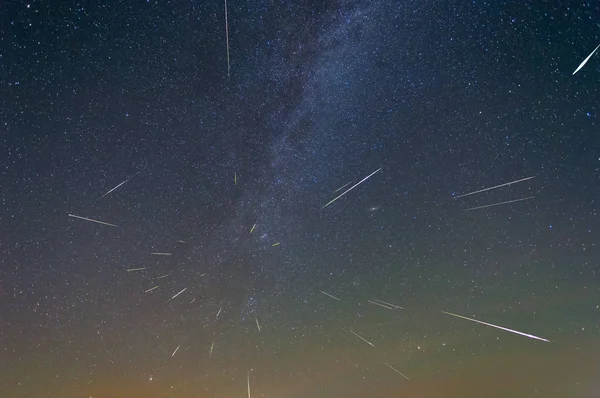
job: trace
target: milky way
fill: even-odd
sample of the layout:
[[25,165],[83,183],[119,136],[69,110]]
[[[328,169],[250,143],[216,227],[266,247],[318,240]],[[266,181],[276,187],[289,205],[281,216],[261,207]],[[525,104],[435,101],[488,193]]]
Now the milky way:
[[[600,42],[600,8],[592,3],[548,5],[523,2],[331,1],[234,1],[222,2],[149,1],[59,4],[8,2],[0,14],[0,349],[0,390],[6,397],[242,397],[251,393],[256,397],[593,397],[598,395],[600,313],[598,264],[600,140],[598,130],[600,57],[596,53],[581,62]],[[543,343],[506,331],[508,327],[545,337]],[[484,325],[508,325],[501,331]]]

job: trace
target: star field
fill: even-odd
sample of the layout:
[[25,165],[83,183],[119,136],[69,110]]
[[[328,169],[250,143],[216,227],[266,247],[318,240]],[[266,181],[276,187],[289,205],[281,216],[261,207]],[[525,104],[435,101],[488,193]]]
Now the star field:
[[[10,397],[246,397],[248,379],[253,397],[597,397],[600,393],[600,311],[599,220],[600,174],[599,98],[600,54],[594,54],[574,76],[573,72],[600,42],[600,7],[592,2],[559,3],[480,1],[443,3],[416,1],[227,1],[231,75],[228,79],[224,4],[216,1],[120,1],[112,2],[6,2],[0,14],[0,396]],[[548,339],[538,341],[444,314],[442,310]],[[525,181],[467,196],[461,195],[528,177]],[[402,307],[385,308],[368,300],[382,300]],[[327,207],[327,202],[356,186]],[[116,225],[99,224],[73,215]]]

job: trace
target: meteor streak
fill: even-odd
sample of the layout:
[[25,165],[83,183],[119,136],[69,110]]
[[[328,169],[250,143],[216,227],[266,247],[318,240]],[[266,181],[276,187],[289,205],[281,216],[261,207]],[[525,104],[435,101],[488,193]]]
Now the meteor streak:
[[68,214],[69,217],[77,218],[80,219],[105,225],[114,227],[118,227],[117,225],[104,222],[88,218],[75,215],[71,214]]
[[573,73],[574,76],[588,61],[598,49],[599,47],[600,49],[600,43],[583,61]]
[[495,203],[487,205],[479,206],[471,208],[466,209],[463,211],[468,211],[480,209],[497,206],[507,204],[523,201],[529,200],[534,198],[536,197],[532,196],[530,197],[522,198],[513,200]]
[[181,294],[186,290],[187,290],[187,287],[185,288],[172,297],[171,300],[177,297]]
[[514,184],[528,180],[535,178],[535,176],[530,176],[532,177],[529,177],[517,180],[502,184],[487,188],[475,191],[461,195],[455,197],[452,199],[456,199],[468,196],[487,191]]
[[320,292],[325,295],[338,301],[342,301],[340,299],[330,294],[323,291]]
[[372,176],[381,170],[381,168],[378,169],[366,177],[338,196],[332,200],[322,207],[322,209],[328,206],[340,198],[353,189]]
[[357,337],[373,347],[375,347],[374,344],[373,344],[367,340],[350,329],[348,329],[349,332],[353,334]]
[[107,192],[100,197],[99,196],[98,200],[101,199],[117,189],[126,183],[131,179],[141,173],[144,170],[142,170],[138,172],[129,177],[125,180]]
[[481,321],[463,316],[443,311],[441,311],[445,314],[460,318],[492,327],[509,332],[520,335],[530,338],[540,340],[546,342],[550,342],[549,340],[529,334],[510,329]]
[[392,366],[387,363],[383,363],[391,369],[398,374],[402,376],[408,380],[410,380],[407,376],[400,372]]
[[229,47],[228,30],[228,26],[227,5],[227,0],[224,0],[225,16],[226,34],[226,38],[227,58],[227,68],[228,82],[230,79],[230,62]]

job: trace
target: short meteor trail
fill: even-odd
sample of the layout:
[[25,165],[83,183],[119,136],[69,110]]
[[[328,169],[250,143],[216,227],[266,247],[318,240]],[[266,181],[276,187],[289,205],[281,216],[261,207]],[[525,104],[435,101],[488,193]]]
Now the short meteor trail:
[[398,374],[402,376],[408,380],[410,380],[407,376],[400,372],[392,366],[390,364],[386,363],[383,363],[391,369]]
[[378,169],[366,177],[338,196],[332,200],[322,207],[322,209],[325,208],[337,200],[356,187],[375,174],[381,170],[381,168]]
[[145,270],[147,268],[131,268],[133,269],[128,269],[125,271],[129,272],[133,272]]
[[155,286],[151,288],[144,291],[144,293],[147,293],[152,291],[158,288],[160,286],[156,285],[158,286]]
[[334,193],[339,191],[347,186],[353,182],[351,181],[350,181],[334,191]]
[[250,235],[252,233],[257,225],[256,222],[252,227],[250,231]]
[[454,197],[453,199],[456,199],[468,196],[487,191],[514,184],[528,180],[535,178],[535,176],[531,176],[525,178],[498,185],[491,187],[475,191]]
[[261,330],[260,325],[258,320],[256,317],[256,323],[259,333]]
[[228,25],[227,4],[227,0],[224,0],[225,16],[226,34],[226,38],[227,58],[227,68],[228,82],[230,79],[230,61],[229,48],[228,29]]
[[118,227],[117,225],[100,221],[88,218],[75,215],[71,214],[68,214],[69,217],[71,217],[80,219],[100,224],[114,227]]
[[215,344],[215,343],[214,340],[210,348],[209,357],[210,359],[212,356],[213,349]]
[[187,287],[185,288],[172,297],[171,300],[175,298],[181,294],[186,290],[187,290]]
[[151,255],[166,256],[171,256],[172,254],[173,253],[161,252],[154,252],[150,253]]
[[600,43],[583,61],[573,73],[572,75],[575,75],[588,61],[598,49],[599,47],[600,49]]
[[380,306],[381,307],[391,310],[395,310],[397,308],[391,307],[389,306],[381,303],[370,300],[368,300],[369,303]]
[[535,198],[535,196],[531,196],[529,197],[523,198],[507,201],[495,203],[487,205],[479,206],[471,208],[466,209],[463,211],[468,211],[480,209],[508,204],[523,201],[529,200]]
[[374,344],[373,344],[367,340],[350,329],[347,330],[357,337],[373,347],[375,347]]
[[276,242],[278,243],[272,244],[272,247],[276,247],[276,246],[280,245],[280,242]]
[[528,334],[510,329],[492,324],[481,321],[463,316],[443,311],[441,311],[445,314],[460,318],[492,327],[509,332],[520,335],[530,338],[540,340],[546,342],[550,342],[549,340],[529,334]]
[[179,349],[180,347],[180,346],[179,344],[173,353],[172,354],[172,358],[174,356]]
[[97,199],[99,200],[106,196],[120,187],[126,183],[131,179],[141,173],[144,170],[142,170],[138,172],[129,177],[125,180],[107,192]]
[[372,300],[386,305],[392,307],[396,309],[404,309],[403,307],[393,304],[386,302],[382,300],[376,299],[374,299]]
[[217,313],[216,316],[216,320],[218,318],[222,310],[222,306]]
[[249,375],[250,372],[248,372],[247,377],[247,384],[248,398],[251,398],[250,386],[250,382]]
[[323,294],[338,301],[342,301],[340,299],[330,294],[323,291],[319,291]]

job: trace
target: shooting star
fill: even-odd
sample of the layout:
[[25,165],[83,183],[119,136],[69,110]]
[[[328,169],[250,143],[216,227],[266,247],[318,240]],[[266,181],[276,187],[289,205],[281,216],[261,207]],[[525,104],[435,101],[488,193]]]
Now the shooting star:
[[280,245],[280,242],[278,242],[274,244],[271,246],[274,247]]
[[535,198],[535,196],[531,196],[529,197],[523,198],[507,201],[495,203],[487,205],[479,206],[466,209],[463,211],[468,211],[480,209],[508,204],[518,202],[529,200]]
[[386,302],[382,300],[376,299],[374,299],[372,300],[386,305],[392,307],[396,309],[404,309],[403,307],[393,304]]
[[256,323],[259,333],[261,330],[260,325],[258,320],[259,319],[255,318],[256,319]]
[[255,223],[251,229],[250,232],[250,234],[253,232],[257,224]]
[[342,301],[340,299],[330,294],[323,291],[319,291],[323,294],[338,301]]
[[237,185],[237,174],[238,173],[234,172],[234,185]]
[[392,366],[390,364],[386,363],[383,363],[391,369],[398,374],[402,376],[408,380],[410,380],[407,376],[400,372]]
[[71,214],[68,214],[69,217],[71,217],[80,219],[100,224],[114,227],[118,227],[117,225],[100,221],[88,218],[75,215]]
[[222,306],[217,313],[216,316],[216,318],[217,320],[222,310]]
[[172,354],[172,358],[174,356],[179,349],[180,347],[180,346],[179,344]]
[[463,316],[443,311],[441,311],[445,314],[460,318],[492,327],[509,332],[520,335],[530,338],[535,339],[546,342],[550,342],[549,340],[529,334],[528,334],[510,329],[492,324],[481,321]]
[[191,304],[196,301],[196,298],[195,298],[191,300],[190,304]]
[[381,307],[391,310],[395,310],[395,308],[393,307],[388,306],[384,304],[370,300],[368,300],[369,303],[380,306]]
[[375,347],[374,344],[373,344],[367,340],[350,329],[347,330],[357,337],[373,347]]
[[172,254],[173,253],[161,252],[154,252],[150,253],[151,255],[166,256],[171,256]]
[[322,207],[322,209],[325,208],[340,198],[353,189],[372,176],[381,170],[381,168],[378,169],[366,177],[338,196],[332,200]]
[[133,272],[145,270],[147,268],[131,268],[133,269],[128,269],[125,271],[129,272]]
[[178,242],[184,244],[188,242],[183,240],[178,240]]
[[186,290],[187,290],[187,287],[185,288],[172,297],[171,300],[175,298],[181,294]]
[[214,340],[210,348],[209,357],[210,359],[212,356],[213,349],[215,344],[215,343]]
[[475,191],[467,193],[462,195],[456,196],[452,199],[456,199],[472,195],[491,190],[506,186],[529,180],[535,178],[535,176],[530,176],[532,177],[528,177],[521,179],[498,185],[491,187]]
[[334,193],[339,191],[347,186],[353,182],[351,181],[350,181],[334,191]]
[[165,274],[165,275],[160,276],[155,279],[162,279],[169,276],[169,274]]
[[160,286],[156,285],[158,286],[155,286],[151,288],[144,291],[144,293],[147,293],[152,291],[158,288]]
[[106,196],[120,187],[126,183],[131,179],[141,173],[144,170],[142,170],[138,172],[129,177],[125,180],[107,192],[97,199],[99,200]]
[[228,11],[227,4],[227,0],[224,0],[225,16],[226,34],[226,38],[227,58],[227,68],[228,82],[230,79],[230,60],[229,49],[228,28],[228,16],[227,9]]
[[598,49],[599,47],[600,49],[600,43],[588,56],[588,57],[583,60],[583,61],[573,73],[574,76],[588,61]]
[[247,378],[247,386],[248,394],[248,398],[251,398],[250,386],[250,382],[249,375],[250,371],[248,371]]

